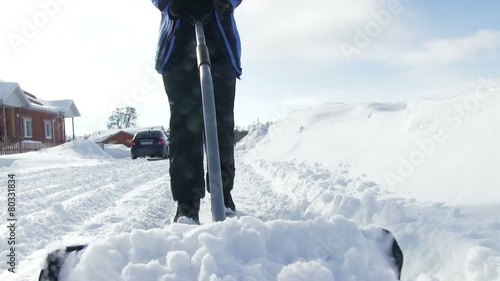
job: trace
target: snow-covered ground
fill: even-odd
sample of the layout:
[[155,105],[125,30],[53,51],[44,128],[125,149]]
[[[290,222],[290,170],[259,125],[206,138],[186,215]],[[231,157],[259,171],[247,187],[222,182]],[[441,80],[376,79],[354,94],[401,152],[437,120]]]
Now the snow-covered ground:
[[[0,157],[0,174],[5,186],[0,196],[2,226],[0,232],[0,280],[35,280],[48,252],[64,246],[91,243],[79,256],[71,255],[69,262],[79,259],[79,264],[64,268],[69,280],[396,280],[379,250],[380,226],[394,233],[405,254],[402,280],[429,281],[462,280],[479,281],[500,280],[500,96],[497,90],[475,92],[440,101],[423,99],[404,104],[329,104],[294,112],[270,127],[258,126],[236,146],[237,175],[233,197],[243,216],[212,224],[208,197],[202,201],[201,226],[170,224],[176,208],[169,189],[168,161],[130,160],[128,150],[118,146],[110,146],[104,151],[91,142],[74,142],[38,152]],[[9,174],[15,174],[16,228],[11,232],[7,219]],[[16,273],[10,273],[8,237],[15,235]]]

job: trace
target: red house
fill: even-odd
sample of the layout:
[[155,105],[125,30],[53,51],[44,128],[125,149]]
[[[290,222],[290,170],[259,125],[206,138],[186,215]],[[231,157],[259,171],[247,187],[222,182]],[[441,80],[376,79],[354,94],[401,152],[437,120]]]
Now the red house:
[[40,143],[48,146],[52,146],[66,142],[66,137],[65,118],[70,118],[79,117],[80,114],[73,100],[62,100],[50,101],[42,100],[31,94],[22,90],[18,83],[0,82],[0,147],[5,148],[17,143]]

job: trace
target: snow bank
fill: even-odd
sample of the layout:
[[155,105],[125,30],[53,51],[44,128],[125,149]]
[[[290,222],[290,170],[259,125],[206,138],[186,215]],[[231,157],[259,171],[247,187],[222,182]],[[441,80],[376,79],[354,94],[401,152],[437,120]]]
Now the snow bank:
[[241,141],[236,144],[235,150],[243,151],[253,149],[257,143],[261,141],[261,139],[265,137],[268,131],[270,124],[257,124],[257,125],[250,126],[248,134],[245,136],[244,141]]
[[100,146],[93,142],[89,141],[71,141],[73,142],[68,142],[52,148],[40,151],[43,153],[47,153],[53,155],[67,155],[74,156],[80,158],[87,159],[104,158],[108,158],[109,156]]
[[358,171],[360,176],[364,174],[388,191],[394,192],[403,197],[410,196],[419,200],[460,204],[480,203],[484,204],[500,202],[500,193],[496,190],[500,183],[500,165],[498,160],[500,156],[500,95],[494,90],[476,92],[443,100],[420,99],[406,104],[384,104],[378,103],[346,104],[334,103],[294,112],[270,127],[265,136],[243,138],[241,146],[256,146],[247,156],[247,161],[261,160],[268,161],[287,161],[293,159],[311,164],[318,163],[333,171],[340,164],[351,165],[351,172]]
[[500,125],[500,96],[495,90],[467,94],[443,100],[420,99],[406,104],[382,104],[378,103],[346,104],[335,103],[293,112],[280,121],[268,128],[265,135],[249,136],[241,141],[241,145],[254,147],[243,155],[244,163],[250,166],[270,184],[273,191],[292,202],[295,211],[285,218],[298,220],[320,216],[328,217],[338,215],[352,220],[362,226],[374,224],[393,231],[408,258],[403,269],[403,280],[500,280],[500,265],[497,261],[500,254],[500,229],[497,216],[500,202]]
[[106,144],[104,147],[104,151],[112,157],[117,159],[121,159],[130,158],[131,156],[130,148],[126,147],[125,145],[119,144]]
[[93,142],[89,141],[72,141],[50,148],[43,149],[39,151],[19,154],[0,156],[0,167],[9,167],[9,169],[41,169],[70,166],[93,165],[101,164],[105,161],[116,159],[122,159],[130,156],[130,151],[124,146],[115,145],[107,146],[107,150],[103,150],[100,146]]
[[392,237],[384,236],[379,228],[371,228],[359,229],[356,224],[340,217],[336,217],[329,220],[322,218],[302,222],[280,221],[263,222],[253,217],[243,217],[239,219],[229,219],[224,222],[200,226],[170,225],[164,229],[138,230],[131,233],[92,243],[82,254],[66,264],[66,280],[218,280],[361,280],[382,281],[397,280],[385,255],[392,242]]

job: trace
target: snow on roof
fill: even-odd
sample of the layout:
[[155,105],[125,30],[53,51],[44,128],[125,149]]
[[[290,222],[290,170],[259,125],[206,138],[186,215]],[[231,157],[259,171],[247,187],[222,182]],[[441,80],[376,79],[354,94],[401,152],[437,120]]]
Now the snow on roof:
[[122,132],[126,133],[132,136],[134,136],[137,132],[147,130],[160,130],[164,131],[164,127],[162,126],[151,126],[147,127],[141,127],[131,128],[117,129],[99,130],[94,132],[88,139],[89,140],[97,143],[102,142]]
[[0,82],[0,102],[8,106],[26,108],[44,111],[48,111],[57,114],[61,114],[65,117],[77,117],[81,116],[80,113],[73,100],[59,100],[49,101],[40,99],[33,95],[27,92],[22,90],[18,83],[8,82]]
[[67,99],[69,100],[60,100],[50,101],[38,99],[36,100],[41,103],[41,107],[51,109],[55,111],[62,112],[65,117],[77,117],[81,116],[81,115],[73,100]]
[[6,82],[0,82],[0,102],[6,106],[19,107],[30,107],[30,102],[19,85],[18,83]]

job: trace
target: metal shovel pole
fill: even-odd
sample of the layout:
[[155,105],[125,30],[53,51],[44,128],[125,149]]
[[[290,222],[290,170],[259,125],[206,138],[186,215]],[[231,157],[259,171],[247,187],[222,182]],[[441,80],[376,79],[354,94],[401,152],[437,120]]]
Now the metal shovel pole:
[[208,170],[211,201],[212,217],[213,221],[222,221],[226,219],[222,187],[222,182],[218,141],[215,102],[210,59],[208,48],[206,45],[203,23],[200,21],[195,21],[195,27],[197,46],[196,50],[197,54],[198,68],[199,66],[204,121],[205,135],[207,154]]

